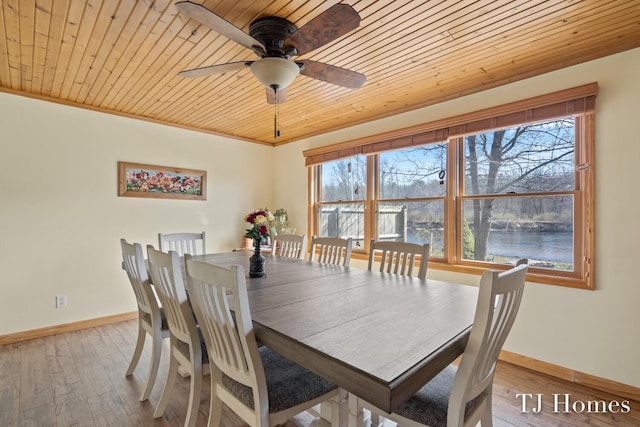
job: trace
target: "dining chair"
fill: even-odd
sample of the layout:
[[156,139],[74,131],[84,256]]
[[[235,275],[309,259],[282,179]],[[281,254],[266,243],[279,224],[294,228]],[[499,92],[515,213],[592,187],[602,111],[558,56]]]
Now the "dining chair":
[[211,396],[208,426],[220,426],[223,403],[251,426],[273,426],[285,424],[288,419],[325,401],[333,398],[331,414],[332,426],[338,426],[338,387],[264,346],[258,346],[250,312],[244,268],[235,264],[229,268],[191,259],[186,259],[187,287],[195,315],[203,332],[205,341],[213,366],[211,376]]
[[203,375],[209,374],[209,360],[202,334],[197,326],[184,284],[182,269],[177,252],[173,251],[166,253],[156,250],[152,246],[147,245],[148,261],[151,279],[165,312],[170,332],[170,359],[167,379],[158,405],[153,415],[154,418],[162,417],[164,413],[177,377],[179,366],[186,370],[190,376],[190,391],[185,426],[193,427],[196,423],[199,407]]
[[368,408],[372,412],[394,422],[399,426],[464,427],[474,426],[480,421],[483,427],[492,426],[492,388],[495,369],[498,356],[517,315],[523,293],[528,265],[522,264],[504,272],[485,271],[481,278],[474,320],[468,341],[458,367],[450,364],[404,403],[390,414],[383,411],[358,398],[358,408]]
[[313,236],[311,242],[311,249],[309,261],[314,261],[314,255],[317,253],[316,261],[319,262],[345,266],[349,266],[351,257],[352,243],[352,238],[322,237]]
[[176,251],[178,256],[182,256],[186,253],[193,255],[201,255],[206,253],[205,238],[205,233],[204,231],[200,233],[174,233],[168,234],[158,233],[158,243],[160,251]]
[[273,240],[272,245],[272,254],[275,255],[289,258],[304,259],[307,245],[307,239],[306,235],[286,234],[277,234]]
[[151,339],[151,361],[149,371],[143,386],[140,401],[147,400],[155,382],[161,357],[162,341],[170,335],[164,311],[159,305],[148,276],[143,256],[142,246],[138,243],[129,244],[125,239],[121,239],[121,246],[123,265],[136,297],[138,309],[138,335],[135,349],[130,363],[125,375],[128,376],[132,375],[138,363],[144,346],[147,333]]
[[419,262],[417,277],[421,279],[426,278],[430,245],[426,244],[421,245],[407,242],[383,241],[377,241],[373,238],[371,241],[368,269],[372,270],[375,257],[380,252],[380,272],[399,274],[405,276],[411,276],[416,262]]

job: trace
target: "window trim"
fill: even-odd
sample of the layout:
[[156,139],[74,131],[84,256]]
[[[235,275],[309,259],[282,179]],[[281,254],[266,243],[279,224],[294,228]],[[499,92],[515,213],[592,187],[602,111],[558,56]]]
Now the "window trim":
[[[594,151],[595,147],[595,102],[598,89],[597,82],[576,87],[457,116],[354,140],[333,144],[304,151],[305,163],[309,169],[308,231],[310,235],[316,231],[316,216],[319,198],[317,181],[320,177],[317,164],[357,155],[367,155],[368,173],[368,183],[374,183],[377,166],[373,167],[374,158],[371,154],[448,140],[454,155],[448,155],[448,162],[457,162],[460,148],[459,142],[464,135],[567,116],[576,116],[576,137],[583,136],[584,141],[576,140],[575,154],[576,174],[576,185],[574,193],[574,230],[581,230],[574,247],[574,259],[583,261],[570,272],[530,268],[527,279],[532,282],[584,289],[595,289],[594,276],[594,262],[595,246],[594,233],[595,203]],[[455,234],[457,226],[447,228],[446,241],[455,243],[445,245],[448,262],[430,262],[430,268],[473,274],[480,274],[488,268],[501,270],[509,267],[503,265],[478,261],[462,261],[455,258],[459,249]],[[459,197],[448,197],[451,203],[445,203],[445,221],[460,221],[456,213],[461,209]],[[378,201],[373,192],[375,187],[367,184],[367,195],[364,206],[365,214],[371,216],[370,212]],[[354,251],[352,257],[366,259],[369,248],[366,233],[375,237],[375,222],[365,229],[365,250],[361,253]],[[462,184],[457,176],[449,185],[448,191]],[[449,170],[456,170],[449,164]],[[461,194],[454,192],[447,194]]]

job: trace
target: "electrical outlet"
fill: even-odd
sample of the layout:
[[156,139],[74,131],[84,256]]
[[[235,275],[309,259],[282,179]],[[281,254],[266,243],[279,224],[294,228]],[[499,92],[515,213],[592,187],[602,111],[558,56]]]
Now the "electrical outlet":
[[56,308],[62,308],[66,307],[67,302],[66,295],[59,295],[57,296],[56,297]]

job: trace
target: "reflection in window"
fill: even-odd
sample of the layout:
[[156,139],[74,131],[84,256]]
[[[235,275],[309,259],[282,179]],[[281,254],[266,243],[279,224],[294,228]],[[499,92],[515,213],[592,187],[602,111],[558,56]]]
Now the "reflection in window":
[[420,198],[438,196],[444,196],[447,188],[444,184],[444,174],[446,174],[447,156],[447,143],[440,143],[402,150],[380,153],[379,158],[380,165],[379,184],[379,199],[391,199]]
[[366,157],[361,155],[353,157],[325,163],[321,165],[322,183],[320,201],[325,202],[363,200],[366,198]]
[[376,213],[377,233],[375,237],[377,240],[406,242],[420,244],[429,243],[431,256],[444,257],[444,198],[447,192],[446,177],[448,143],[443,142],[398,150],[379,153],[378,198]]

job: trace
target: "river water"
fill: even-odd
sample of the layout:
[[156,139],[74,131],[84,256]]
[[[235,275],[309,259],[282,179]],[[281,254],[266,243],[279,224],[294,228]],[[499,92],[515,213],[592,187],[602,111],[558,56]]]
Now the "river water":
[[[489,261],[494,257],[515,259],[522,258],[553,263],[573,264],[573,233],[561,232],[529,232],[515,231],[511,232],[492,231],[489,237],[487,252]],[[435,231],[432,235],[431,248],[436,251],[443,251],[442,234]],[[408,229],[407,241],[420,244],[424,243],[424,237],[417,237]]]
[[497,256],[504,256],[521,258],[562,263],[573,263],[573,233],[559,232],[498,232],[492,231],[489,237],[488,248],[488,253]]

